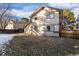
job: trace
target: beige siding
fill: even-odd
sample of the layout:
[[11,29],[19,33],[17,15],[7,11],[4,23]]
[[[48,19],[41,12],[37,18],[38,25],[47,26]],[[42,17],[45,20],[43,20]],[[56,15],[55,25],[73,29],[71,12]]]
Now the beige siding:
[[[32,18],[32,22],[37,25],[40,35],[53,36],[59,36],[59,33],[55,33],[52,31],[56,31],[59,32],[59,12],[55,11],[57,10],[53,10],[54,12],[53,11],[54,15],[54,18],[50,19],[47,19],[47,16],[49,12],[52,12],[48,10],[50,10],[50,9],[46,7],[47,8],[45,8],[42,10]],[[47,25],[51,26],[50,27],[50,31],[47,31]],[[37,20],[33,19],[36,17],[37,17]],[[53,25],[52,26],[52,24],[53,24]]]

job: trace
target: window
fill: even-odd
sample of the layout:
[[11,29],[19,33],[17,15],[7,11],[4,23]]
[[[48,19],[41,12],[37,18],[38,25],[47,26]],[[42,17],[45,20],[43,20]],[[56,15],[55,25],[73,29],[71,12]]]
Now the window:
[[47,31],[50,31],[50,26],[47,25]]
[[37,31],[38,31],[38,30],[37,26],[34,26],[34,30]]
[[54,18],[54,13],[49,13],[48,15],[48,19],[49,17],[50,19]]
[[33,18],[36,20],[37,20],[37,17]]

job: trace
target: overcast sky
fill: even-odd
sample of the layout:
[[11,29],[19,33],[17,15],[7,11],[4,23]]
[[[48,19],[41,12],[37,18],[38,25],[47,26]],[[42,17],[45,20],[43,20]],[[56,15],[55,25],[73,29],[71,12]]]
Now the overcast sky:
[[12,4],[14,3],[8,5],[10,5],[11,6],[9,12],[10,12],[15,16],[20,17],[18,18],[25,17],[29,18],[30,15],[40,6],[49,6],[62,9],[64,8],[68,8],[72,10],[74,10],[75,14],[77,13],[78,15],[79,11],[79,4],[77,3],[25,3],[21,4],[23,3],[15,4],[16,3]]

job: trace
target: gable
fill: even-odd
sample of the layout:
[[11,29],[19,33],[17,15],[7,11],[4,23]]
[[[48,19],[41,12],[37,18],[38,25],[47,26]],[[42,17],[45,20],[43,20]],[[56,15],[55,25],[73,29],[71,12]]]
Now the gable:
[[42,7],[36,10],[35,13],[34,12],[31,16],[31,18],[35,16],[39,17],[40,14],[42,17],[43,14],[46,15],[49,13],[59,12],[60,15],[61,13],[60,17],[61,15],[62,17],[62,12],[63,10],[51,7],[49,7],[45,6],[47,7]]

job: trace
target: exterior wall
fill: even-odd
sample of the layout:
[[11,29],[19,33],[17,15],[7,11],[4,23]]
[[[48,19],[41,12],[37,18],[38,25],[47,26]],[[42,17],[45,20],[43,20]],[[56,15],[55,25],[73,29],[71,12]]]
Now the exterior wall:
[[59,37],[59,33],[49,32],[45,32],[46,33],[43,35],[47,36],[52,36]]
[[11,22],[8,22],[8,25],[4,28],[7,29],[14,29],[14,25],[13,21],[9,21]]
[[[40,35],[45,35],[45,36],[59,36],[59,33],[58,32],[59,32],[59,13],[57,11],[52,13],[54,13],[54,18],[51,19],[47,19],[47,15],[50,13],[47,11],[48,9],[46,8],[40,11],[38,14],[35,15],[32,19],[33,24],[37,25],[39,31],[38,31],[40,33]],[[47,31],[47,25],[49,25],[50,26],[50,31]],[[34,19],[35,17],[37,17],[37,20]],[[47,10],[46,9],[47,9]]]
[[13,24],[8,24],[5,29],[14,29],[14,28]]

